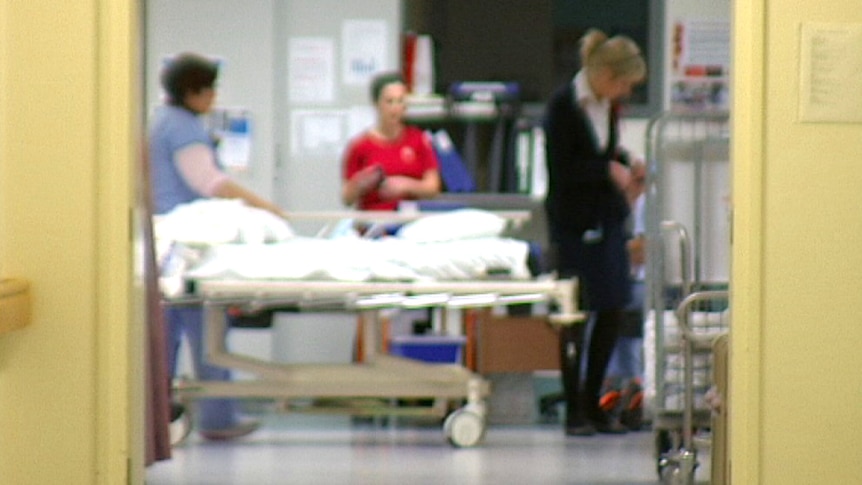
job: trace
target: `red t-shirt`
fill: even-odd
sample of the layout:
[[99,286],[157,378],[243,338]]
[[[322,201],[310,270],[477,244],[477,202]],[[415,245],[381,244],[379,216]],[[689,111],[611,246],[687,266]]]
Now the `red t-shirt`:
[[[344,158],[343,173],[344,181],[348,180],[358,171],[368,166],[379,165],[387,176],[398,175],[421,179],[427,170],[438,170],[438,162],[430,140],[422,130],[413,126],[406,126],[399,139],[392,141],[384,140],[367,132],[354,139],[349,145]],[[381,200],[378,191],[372,190],[358,200],[358,208],[362,210],[396,210],[399,200]]]

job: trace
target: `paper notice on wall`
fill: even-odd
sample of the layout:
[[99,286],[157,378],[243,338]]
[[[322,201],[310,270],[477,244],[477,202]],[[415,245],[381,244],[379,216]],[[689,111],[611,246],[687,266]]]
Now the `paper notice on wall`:
[[345,112],[339,110],[293,110],[290,115],[291,133],[291,155],[295,157],[333,157],[337,156],[345,142],[344,127]]
[[345,20],[342,29],[342,43],[343,83],[347,85],[368,85],[373,74],[389,68],[387,64],[388,51],[386,22],[382,20]]
[[729,109],[730,32],[730,25],[728,21],[712,20],[690,20],[678,21],[674,26],[672,37],[672,64],[673,76],[671,80],[671,109],[675,111],[697,112],[714,111],[725,111]]
[[252,135],[250,111],[244,109],[224,110],[224,124],[217,150],[219,159],[226,169],[245,170],[249,168],[251,157]]
[[728,21],[708,20],[686,20],[675,24],[673,43],[673,66],[677,75],[696,76],[723,76],[728,74],[730,62],[730,25]]
[[838,122],[857,123],[862,122],[862,24],[810,23],[804,23],[801,29],[800,64],[800,92],[799,112],[800,120],[804,122]]
[[331,103],[335,100],[335,77],[334,42],[331,38],[299,37],[290,39],[288,45],[288,98],[290,103],[304,104]]

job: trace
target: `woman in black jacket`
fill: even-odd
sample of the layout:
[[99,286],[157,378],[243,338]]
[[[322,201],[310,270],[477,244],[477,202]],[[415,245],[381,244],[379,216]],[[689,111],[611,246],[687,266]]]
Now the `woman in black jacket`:
[[549,222],[550,238],[556,250],[556,269],[561,277],[579,278],[581,306],[592,313],[594,320],[587,357],[585,383],[580,383],[580,354],[584,344],[584,325],[575,325],[561,329],[560,343],[563,386],[566,399],[566,431],[567,435],[588,436],[596,432],[623,433],[625,428],[601,412],[598,401],[605,370],[616,340],[624,309],[630,297],[629,262],[626,247],[627,232],[625,227],[630,208],[625,193],[630,183],[632,170],[642,170],[642,165],[632,166],[627,153],[620,147],[618,123],[619,104],[646,75],[646,64],[638,46],[626,36],[607,37],[602,31],[589,30],[581,40],[581,67],[572,81],[560,87],[552,96],[547,107],[545,123],[549,188],[545,204]]

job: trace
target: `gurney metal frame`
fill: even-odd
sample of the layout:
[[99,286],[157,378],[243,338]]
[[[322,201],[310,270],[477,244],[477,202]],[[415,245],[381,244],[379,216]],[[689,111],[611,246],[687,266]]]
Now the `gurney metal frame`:
[[[444,417],[451,401],[466,400],[466,404],[448,415],[442,427],[451,445],[461,447],[477,445],[485,435],[485,399],[491,388],[482,377],[459,365],[429,364],[381,353],[380,338],[382,314],[393,309],[429,307],[455,309],[469,309],[526,303],[547,302],[554,304],[558,310],[548,317],[553,325],[564,325],[582,322],[585,318],[575,307],[576,280],[544,280],[524,281],[423,282],[363,283],[309,281],[205,280],[194,282],[193,300],[179,300],[176,304],[203,304],[205,323],[205,360],[214,365],[253,374],[258,379],[238,381],[185,381],[179,383],[175,393],[181,402],[210,397],[269,398],[288,404],[293,400],[310,398],[347,401],[347,405],[322,409],[353,414],[418,414]],[[225,346],[225,337],[229,327],[226,317],[226,308],[236,305],[251,310],[288,307],[304,311],[339,308],[362,315],[365,324],[361,327],[366,350],[362,364],[282,364],[231,353]],[[432,398],[432,406],[408,408],[377,403],[370,406],[355,401],[366,398],[389,400]],[[288,410],[321,411],[316,406]]]

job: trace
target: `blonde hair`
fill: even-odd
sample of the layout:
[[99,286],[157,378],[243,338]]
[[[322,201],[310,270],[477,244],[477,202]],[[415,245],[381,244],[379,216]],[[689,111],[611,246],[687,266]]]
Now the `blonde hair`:
[[597,29],[589,29],[581,39],[580,54],[582,67],[588,69],[609,68],[615,78],[623,77],[638,80],[644,79],[647,71],[646,63],[637,44],[627,36],[617,35],[610,38],[603,32]]

